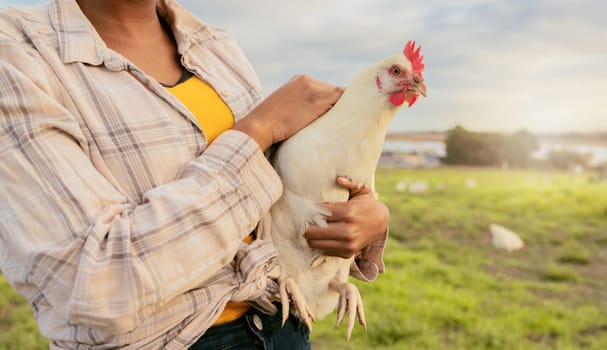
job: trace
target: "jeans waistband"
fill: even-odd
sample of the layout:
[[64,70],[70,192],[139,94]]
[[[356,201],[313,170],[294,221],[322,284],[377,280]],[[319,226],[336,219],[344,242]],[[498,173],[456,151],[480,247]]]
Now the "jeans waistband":
[[283,328],[282,323],[282,310],[278,304],[278,312],[273,315],[267,315],[256,309],[252,308],[237,320],[209,328],[190,349],[195,350],[205,350],[209,349],[216,350],[239,349],[245,348],[252,349],[278,349],[301,350],[311,349],[309,334],[307,327],[291,314]]

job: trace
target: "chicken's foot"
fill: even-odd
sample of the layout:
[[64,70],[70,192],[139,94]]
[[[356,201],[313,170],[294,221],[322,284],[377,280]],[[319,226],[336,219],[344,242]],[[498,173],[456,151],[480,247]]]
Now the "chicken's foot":
[[346,310],[348,313],[346,340],[349,341],[353,329],[357,313],[358,315],[359,323],[367,330],[362,299],[357,287],[351,283],[334,281],[329,284],[329,288],[339,293],[338,312],[338,316],[336,324],[336,328],[342,323]]
[[282,323],[283,327],[288,318],[290,309],[290,302],[292,302],[295,313],[311,332],[312,330],[312,324],[315,320],[301,291],[295,280],[291,277],[285,277],[280,279],[279,283],[279,287],[282,309]]

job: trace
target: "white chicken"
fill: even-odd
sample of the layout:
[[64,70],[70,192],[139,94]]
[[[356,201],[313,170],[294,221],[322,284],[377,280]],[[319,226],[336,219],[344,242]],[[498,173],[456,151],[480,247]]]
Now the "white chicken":
[[492,238],[492,245],[496,248],[505,250],[510,252],[511,251],[522,249],[526,247],[526,243],[515,233],[499,225],[495,224],[490,224],[490,230]]
[[348,191],[335,185],[337,175],[349,177],[356,186],[372,186],[375,170],[382,150],[387,128],[396,111],[406,102],[411,106],[420,95],[426,96],[426,88],[423,78],[423,57],[414,42],[408,41],[402,54],[391,56],[365,70],[354,79],[337,102],[327,113],[280,145],[274,158],[274,165],[284,184],[284,194],[270,210],[272,239],[278,252],[281,267],[280,290],[283,309],[283,324],[288,316],[291,301],[291,312],[297,316],[311,329],[311,321],[323,318],[339,306],[339,324],[346,310],[348,317],[347,340],[351,334],[357,314],[362,325],[366,327],[360,294],[354,284],[348,283],[348,277],[353,258],[347,259],[325,255],[320,251],[310,248],[303,236],[308,224],[326,225],[321,202],[346,202],[349,197]]

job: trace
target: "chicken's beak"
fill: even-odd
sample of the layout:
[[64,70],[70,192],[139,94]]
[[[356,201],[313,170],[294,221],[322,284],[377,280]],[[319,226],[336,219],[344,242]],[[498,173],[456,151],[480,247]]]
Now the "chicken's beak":
[[416,101],[420,95],[427,97],[427,89],[424,82],[421,78],[420,80],[415,80],[414,84],[409,85],[409,87],[405,89],[405,99],[408,103],[410,108]]
[[417,86],[417,90],[422,96],[427,97],[427,89],[425,84],[422,80]]

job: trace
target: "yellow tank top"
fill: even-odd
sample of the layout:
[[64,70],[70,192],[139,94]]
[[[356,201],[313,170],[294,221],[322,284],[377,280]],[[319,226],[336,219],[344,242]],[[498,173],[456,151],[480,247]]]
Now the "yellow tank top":
[[192,113],[196,118],[207,139],[209,145],[218,135],[232,127],[234,124],[234,119],[231,111],[213,88],[208,84],[195,76],[191,76],[186,80],[174,86],[165,88],[181,101]]
[[[207,139],[209,145],[220,134],[233,126],[234,119],[230,109],[210,85],[195,76],[191,76],[184,81],[174,86],[165,88],[182,102],[192,113],[196,118]],[[229,302],[223,312],[213,325],[219,325],[237,319],[245,313],[250,307],[248,303],[244,302]],[[245,242],[250,243],[254,236],[250,235],[245,238]]]

